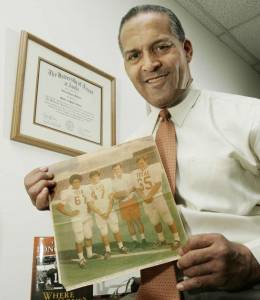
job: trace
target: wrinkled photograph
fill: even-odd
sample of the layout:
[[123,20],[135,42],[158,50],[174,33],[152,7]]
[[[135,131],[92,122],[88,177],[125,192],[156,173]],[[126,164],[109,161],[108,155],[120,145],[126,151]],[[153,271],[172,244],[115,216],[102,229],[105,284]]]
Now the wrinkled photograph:
[[59,269],[60,282],[69,290],[117,277],[124,274],[178,259],[177,249],[186,242],[186,235],[164,170],[153,137],[149,136],[96,152],[92,154],[85,154],[48,167],[54,173],[57,184],[50,203],[54,228],[58,271]]

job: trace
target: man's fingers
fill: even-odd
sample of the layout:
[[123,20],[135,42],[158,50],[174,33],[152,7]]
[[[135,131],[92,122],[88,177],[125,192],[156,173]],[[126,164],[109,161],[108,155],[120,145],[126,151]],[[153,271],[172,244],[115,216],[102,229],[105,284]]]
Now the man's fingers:
[[184,275],[191,278],[192,277],[196,277],[204,275],[208,275],[214,273],[214,263],[212,262],[209,262],[205,263],[197,265],[184,269],[183,272]]
[[198,276],[196,277],[190,278],[178,283],[177,286],[176,286],[179,291],[184,291],[202,288],[208,288],[215,287],[217,283],[218,279],[216,275],[211,274],[209,275]]
[[182,255],[186,253],[191,250],[199,249],[208,247],[213,244],[216,239],[217,238],[222,235],[216,234],[198,234],[200,235],[195,235],[189,238],[187,242],[181,249],[180,254]]
[[240,288],[247,285],[250,281],[247,274],[251,273],[250,268],[251,263],[249,262],[248,257],[249,249],[241,245],[228,241],[222,234],[206,234],[202,235],[191,237],[180,253],[181,257],[176,265],[182,270],[184,275],[189,277],[187,279],[177,285],[179,290],[187,290],[199,288],[218,288],[230,290]]
[[[45,180],[41,180],[39,181],[28,189],[28,192],[30,196],[33,203],[35,204],[36,200],[39,195],[43,190],[45,188],[47,189],[47,193],[49,193],[48,188],[53,188],[55,186],[55,182],[53,181]],[[46,189],[45,191],[44,195],[46,193]]]
[[48,171],[48,167],[44,166],[45,167],[40,167],[39,170],[43,172],[47,172]]
[[31,177],[40,172],[46,172],[48,171],[48,167],[40,167],[35,169],[34,169],[29,173],[27,174],[25,178],[27,177]]
[[37,196],[36,198],[35,205],[37,208],[37,209],[41,210],[45,210],[49,208],[49,191],[47,187],[44,187],[41,191]]
[[190,251],[185,254],[178,260],[177,265],[179,269],[183,270],[191,267],[197,265],[207,262],[211,260],[214,253],[212,253],[212,251],[210,247],[206,248],[200,249]]
[[25,186],[27,191],[36,183],[41,180],[51,180],[55,177],[54,176],[53,174],[49,172],[43,171],[41,170],[48,170],[48,168],[37,168],[30,173],[25,176],[24,183]]

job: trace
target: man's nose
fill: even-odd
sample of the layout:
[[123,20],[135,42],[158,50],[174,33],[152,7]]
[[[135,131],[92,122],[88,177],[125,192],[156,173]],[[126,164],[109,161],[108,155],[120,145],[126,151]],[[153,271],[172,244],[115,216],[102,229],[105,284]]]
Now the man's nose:
[[152,72],[157,70],[161,65],[161,63],[159,59],[155,55],[151,53],[146,53],[148,54],[143,55],[143,61],[142,70],[145,71]]

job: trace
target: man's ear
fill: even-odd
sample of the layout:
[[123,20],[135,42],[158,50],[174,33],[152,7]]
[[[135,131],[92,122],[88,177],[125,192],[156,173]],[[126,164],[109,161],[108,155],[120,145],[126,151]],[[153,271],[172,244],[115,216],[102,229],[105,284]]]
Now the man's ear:
[[190,63],[192,59],[193,53],[193,49],[191,41],[187,39],[185,39],[183,46],[184,49],[186,53],[186,58],[188,63]]

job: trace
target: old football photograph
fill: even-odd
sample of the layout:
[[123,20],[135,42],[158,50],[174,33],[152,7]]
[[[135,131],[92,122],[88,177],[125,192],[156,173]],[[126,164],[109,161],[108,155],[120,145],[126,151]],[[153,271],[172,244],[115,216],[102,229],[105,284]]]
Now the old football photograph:
[[128,272],[141,269],[178,259],[177,249],[186,241],[186,235],[171,192],[153,137],[149,136],[90,154],[82,155],[49,167],[50,171],[54,173],[57,184],[50,204],[54,228],[57,258],[60,280],[67,290],[78,288],[90,284],[117,277]]

